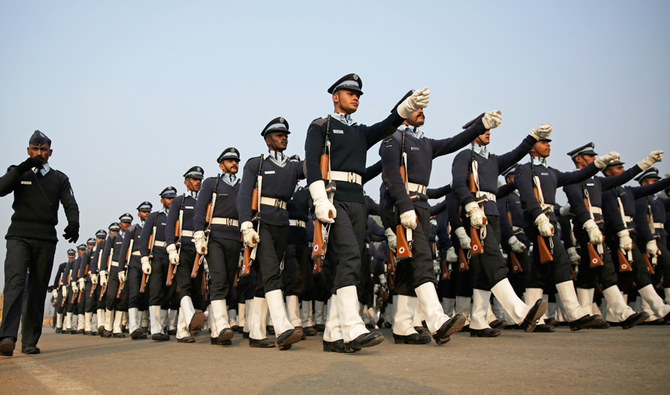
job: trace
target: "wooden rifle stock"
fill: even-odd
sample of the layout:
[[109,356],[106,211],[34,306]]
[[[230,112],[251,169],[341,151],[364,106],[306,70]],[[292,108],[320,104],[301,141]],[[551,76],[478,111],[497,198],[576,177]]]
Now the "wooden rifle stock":
[[642,253],[644,261],[647,267],[649,273],[653,275],[654,273],[655,275],[655,271],[652,264],[651,263],[648,255],[645,251],[644,253]]
[[321,272],[322,270],[322,258],[318,258],[314,259],[313,269],[313,273],[316,274]]
[[178,238],[180,237],[180,221],[178,218],[177,221],[175,223],[175,237]]
[[205,221],[208,225],[211,221],[212,213],[212,204],[211,202],[207,205]]
[[620,247],[617,251],[619,267],[619,271],[632,271],[632,268],[629,262],[621,248]]
[[450,279],[450,274],[447,261],[445,260],[447,259],[443,259],[442,262],[441,269],[442,273],[441,274],[441,278],[444,280]]
[[519,260],[515,252],[511,250],[510,249],[509,256],[511,261],[512,271],[514,273],[519,273],[523,272],[523,269]]
[[206,301],[208,298],[208,292],[207,273],[205,272],[202,273],[201,288],[201,292],[203,296],[203,297]]
[[117,299],[121,297],[121,294],[125,285],[125,282],[120,282],[119,285],[116,296]]
[[245,245],[244,249],[244,253],[242,265],[239,272],[240,272],[239,275],[243,277],[248,275],[250,274],[251,262],[251,247]]
[[398,261],[410,258],[412,257],[412,252],[407,239],[406,234],[406,230],[402,224],[398,224],[396,227],[396,237],[397,243],[396,254],[396,258]]
[[166,286],[171,286],[173,283],[173,281],[175,266],[174,264],[170,263],[168,269],[168,271],[166,281]]
[[106,290],[106,286],[101,286],[100,296],[99,297],[99,301],[102,301],[104,294],[105,296]]
[[251,205],[251,210],[254,211],[258,211],[258,202],[259,198],[258,194],[258,188],[256,187],[252,190]]
[[200,265],[201,258],[201,254],[197,252],[196,253],[195,258],[192,270],[190,276],[191,278],[195,278],[197,277]]
[[604,264],[600,256],[596,250],[594,245],[592,245],[594,244],[590,242],[586,244],[588,250],[590,267],[592,268],[597,267],[605,265]]
[[323,259],[325,256],[322,223],[318,219],[314,221],[314,227],[312,247],[311,259],[315,260],[318,259]]
[[143,272],[141,281],[139,293],[145,293],[147,280],[147,274]]
[[329,155],[325,153],[324,153],[320,156],[320,160],[319,164],[322,177],[323,180],[328,180],[329,159]]
[[394,273],[396,269],[396,262],[394,254],[392,249],[390,248],[388,249],[387,264],[387,272]]
[[472,193],[476,193],[477,191],[477,187],[475,181],[473,172],[469,171],[467,177],[467,182],[469,190]]
[[473,256],[484,252],[483,246],[480,238],[478,229],[474,227],[470,226],[471,251],[471,255]]
[[537,239],[537,245],[539,252],[540,259],[540,263],[545,263],[553,261],[553,257],[549,249],[543,236],[538,234]]
[[465,252],[462,248],[458,248],[458,255],[459,271],[465,271],[469,270],[469,266],[467,258],[465,254]]

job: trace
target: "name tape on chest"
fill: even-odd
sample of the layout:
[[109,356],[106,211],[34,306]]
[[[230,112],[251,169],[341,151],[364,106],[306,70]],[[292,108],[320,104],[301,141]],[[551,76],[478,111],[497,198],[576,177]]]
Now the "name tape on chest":
[[268,175],[275,174],[275,171],[273,170],[269,170],[271,171],[264,171],[264,174]]
[[340,129],[334,129],[331,131],[335,134],[344,134],[344,130]]
[[21,181],[21,185],[32,185],[32,181]]

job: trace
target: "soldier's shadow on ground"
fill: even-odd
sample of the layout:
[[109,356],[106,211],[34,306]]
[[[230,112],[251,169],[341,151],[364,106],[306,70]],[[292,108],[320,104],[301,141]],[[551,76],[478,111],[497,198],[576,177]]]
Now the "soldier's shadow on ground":
[[346,393],[350,394],[387,393],[416,393],[446,394],[445,391],[406,379],[395,377],[391,371],[388,376],[371,373],[362,363],[343,361],[330,364],[327,368],[316,374],[297,375],[279,382],[263,390],[261,394],[292,393],[299,393],[316,391],[320,394],[327,394]]

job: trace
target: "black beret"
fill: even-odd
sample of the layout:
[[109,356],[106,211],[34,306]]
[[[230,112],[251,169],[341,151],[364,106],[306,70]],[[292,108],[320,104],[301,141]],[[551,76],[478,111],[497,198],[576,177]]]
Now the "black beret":
[[29,144],[35,145],[39,146],[40,145],[46,144],[50,146],[51,146],[51,140],[44,134],[40,131],[39,130],[35,130],[35,131],[31,137],[30,136]]
[[183,176],[183,177],[188,178],[192,178],[200,180],[202,180],[204,176],[204,171],[202,167],[198,166],[192,166]]
[[288,134],[290,134],[288,122],[282,117],[277,117],[270,121],[262,130],[261,134],[264,138],[268,133],[275,132],[282,132]]
[[327,92],[331,94],[341,89],[349,90],[357,92],[361,95],[363,94],[362,89],[362,81],[358,75],[354,73],[350,73],[342,77],[338,80],[329,88],[328,88]]
[[217,163],[221,163],[225,160],[230,159],[240,161],[240,155],[239,150],[233,147],[228,147],[230,148],[227,148],[221,153],[217,159]]

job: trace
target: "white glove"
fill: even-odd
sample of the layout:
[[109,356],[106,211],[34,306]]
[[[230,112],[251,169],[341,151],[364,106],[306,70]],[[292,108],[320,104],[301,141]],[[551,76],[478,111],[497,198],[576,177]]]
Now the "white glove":
[[387,240],[388,246],[391,250],[395,252],[397,247],[397,238],[395,234],[390,228],[386,228],[384,232],[385,235]]
[[619,238],[619,248],[623,249],[625,251],[631,251],[632,249],[633,244],[632,239],[629,234],[629,230],[625,229],[618,232],[617,231],[617,235]]
[[465,227],[458,227],[454,232],[458,239],[460,244],[460,248],[464,250],[469,250],[471,247],[471,240],[464,228]]
[[84,290],[85,288],[85,280],[83,277],[78,280],[79,288],[80,290]]
[[194,234],[193,239],[195,246],[197,252],[202,255],[206,255],[208,251],[207,250],[207,243],[205,237],[204,231],[196,231]]
[[383,273],[379,275],[380,284],[383,286],[385,286],[387,283],[386,275]]
[[458,258],[458,257],[455,251],[455,249],[453,246],[448,249],[447,248],[446,257],[446,261],[450,263],[452,263],[457,262]]
[[145,274],[150,275],[152,270],[151,269],[151,265],[148,256],[144,256],[142,257],[141,258],[142,272]]
[[494,110],[485,113],[482,120],[484,127],[488,130],[498,127],[501,123],[502,119],[500,110]]
[[418,220],[416,213],[412,208],[411,210],[404,212],[400,214],[400,221],[402,225],[406,228],[414,230],[416,228]]
[[561,207],[559,210],[559,214],[562,216],[566,216],[571,214],[570,210],[571,208],[569,204],[565,204],[567,205]]
[[52,295],[54,299],[57,299],[58,297],[58,291],[57,289],[53,289],[52,291]]
[[176,249],[176,248],[175,244],[171,244],[166,247],[166,251],[168,252],[169,256],[169,263],[174,265],[178,265],[179,263],[179,255]]
[[603,155],[599,157],[595,160],[595,166],[599,169],[603,169],[609,165],[609,164],[619,160],[620,154],[614,151],[607,154]]
[[577,252],[575,247],[569,247],[567,250],[568,255],[570,260],[575,264],[579,264],[581,260],[581,257]]
[[425,108],[428,104],[429,100],[430,92],[428,88],[425,88],[414,91],[410,97],[406,98],[403,102],[398,105],[397,110],[399,116],[405,119],[409,118],[413,113],[421,108]]
[[309,189],[315,208],[315,212],[317,219],[323,223],[334,223],[337,214],[334,205],[329,200],[325,188],[325,184],[323,180],[318,180],[309,185]]
[[554,227],[550,222],[548,217],[542,212],[534,221],[538,228],[540,235],[545,237],[549,237],[553,236],[554,231]]
[[583,225],[584,230],[586,230],[588,234],[590,242],[594,244],[601,244],[603,241],[603,237],[601,232],[597,225],[593,219],[588,219]]
[[664,151],[660,150],[655,150],[650,153],[649,156],[644,159],[637,164],[642,170],[643,171],[647,170],[650,167],[655,163],[661,161]]
[[73,293],[79,292],[78,291],[78,287],[76,282],[73,282],[72,281],[71,286]]
[[98,278],[97,274],[93,273],[90,274],[91,281],[93,285],[97,285],[98,283]]
[[649,258],[653,258],[660,254],[660,250],[658,248],[657,243],[655,239],[654,239],[647,242],[646,247],[646,251],[649,257]]
[[68,287],[66,286],[62,286],[61,292],[62,291],[63,298],[66,298],[68,294]]
[[256,246],[260,242],[260,238],[256,231],[254,230],[252,222],[248,221],[244,221],[241,226],[241,231],[243,235],[244,242],[248,247],[252,248]]
[[120,271],[118,274],[118,279],[120,283],[124,283],[126,280],[126,275],[125,271]]
[[440,274],[441,271],[440,264],[438,260],[433,260],[433,271],[436,276]]
[[100,271],[100,284],[102,287],[106,287],[108,282],[107,273],[105,270],[101,270],[103,271]]
[[474,202],[471,202],[467,204],[466,203],[465,208],[467,215],[470,219],[471,224],[474,228],[479,229],[483,227],[485,223],[486,217],[484,211],[480,208],[478,203]]
[[517,253],[522,253],[527,249],[526,245],[519,240],[515,235],[513,235],[508,239],[508,243],[512,250]]
[[538,141],[548,138],[551,134],[553,127],[551,124],[545,123],[531,130],[530,135]]

